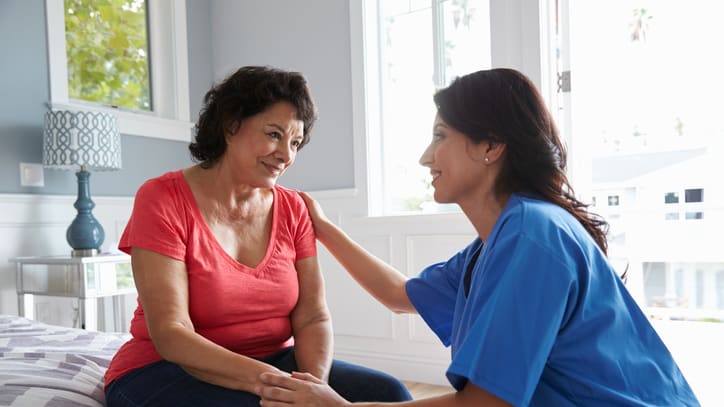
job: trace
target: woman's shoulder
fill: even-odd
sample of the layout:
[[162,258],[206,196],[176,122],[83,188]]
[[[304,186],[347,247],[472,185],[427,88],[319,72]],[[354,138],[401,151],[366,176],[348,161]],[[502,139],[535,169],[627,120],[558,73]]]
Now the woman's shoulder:
[[183,175],[182,170],[173,170],[175,171],[170,171],[158,176],[145,180],[140,186],[139,190],[143,190],[164,188],[177,183],[183,179]]
[[179,195],[183,187],[182,182],[184,182],[183,174],[181,170],[174,171],[170,171],[159,176],[145,180],[136,192],[136,199],[150,199],[154,200],[162,198],[166,200],[175,195]]
[[274,187],[277,193],[286,197],[287,197],[295,195],[299,195],[297,191],[277,184]]
[[284,205],[289,208],[294,212],[296,212],[302,209],[306,212],[306,206],[301,196],[297,190],[292,189],[284,187],[280,185],[275,185],[274,187],[276,199],[277,199]]

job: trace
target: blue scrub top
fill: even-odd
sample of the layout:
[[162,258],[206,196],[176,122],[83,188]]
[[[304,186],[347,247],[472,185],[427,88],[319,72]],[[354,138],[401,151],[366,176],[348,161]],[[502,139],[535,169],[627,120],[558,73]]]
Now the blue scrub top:
[[[575,218],[557,205],[518,195],[512,195],[484,245],[479,238],[447,261],[429,266],[419,276],[408,281],[406,289],[409,297],[418,312],[446,346],[452,346],[452,361],[447,371],[449,382],[460,391],[468,381],[516,406],[700,406],[671,355],[592,238]],[[476,249],[482,249],[472,271],[469,295],[465,295],[464,274]]]

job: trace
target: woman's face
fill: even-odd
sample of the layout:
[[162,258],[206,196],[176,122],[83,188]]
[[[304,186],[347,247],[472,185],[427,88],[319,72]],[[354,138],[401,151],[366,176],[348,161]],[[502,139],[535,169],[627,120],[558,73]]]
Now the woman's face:
[[466,198],[475,197],[482,187],[483,174],[485,170],[484,162],[486,143],[475,144],[465,135],[449,126],[438,114],[434,120],[432,140],[420,159],[420,164],[430,169],[435,201],[439,203],[462,203]]
[[253,186],[271,188],[288,167],[292,165],[295,159],[298,148],[303,139],[303,121],[298,119],[295,107],[288,102],[282,101],[274,104],[265,110],[242,121],[237,131],[233,134],[226,134],[227,150],[224,157],[224,165],[231,164],[236,182]]

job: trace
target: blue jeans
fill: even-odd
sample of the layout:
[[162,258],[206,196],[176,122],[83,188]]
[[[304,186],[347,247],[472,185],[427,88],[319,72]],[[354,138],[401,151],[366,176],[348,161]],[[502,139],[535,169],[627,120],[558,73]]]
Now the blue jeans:
[[[106,390],[106,405],[110,407],[119,406],[151,406],[155,407],[168,406],[180,407],[185,406],[194,407],[205,406],[232,406],[236,407],[251,406],[258,407],[260,398],[252,393],[220,387],[197,379],[187,373],[179,365],[166,361],[159,361],[132,371],[112,382]],[[330,371],[329,385],[344,398],[352,402],[371,401],[388,402],[412,400],[412,398],[406,387],[399,380],[388,374],[375,370],[341,361],[334,360]],[[258,359],[289,373],[297,368],[293,348],[288,348],[273,355]]]

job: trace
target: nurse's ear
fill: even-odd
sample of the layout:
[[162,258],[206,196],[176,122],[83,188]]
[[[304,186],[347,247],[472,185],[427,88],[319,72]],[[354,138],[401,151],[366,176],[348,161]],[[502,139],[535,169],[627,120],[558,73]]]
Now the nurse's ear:
[[480,143],[481,150],[483,151],[483,160],[486,165],[493,164],[499,161],[502,157],[506,149],[505,143],[496,142],[492,141],[488,141]]

